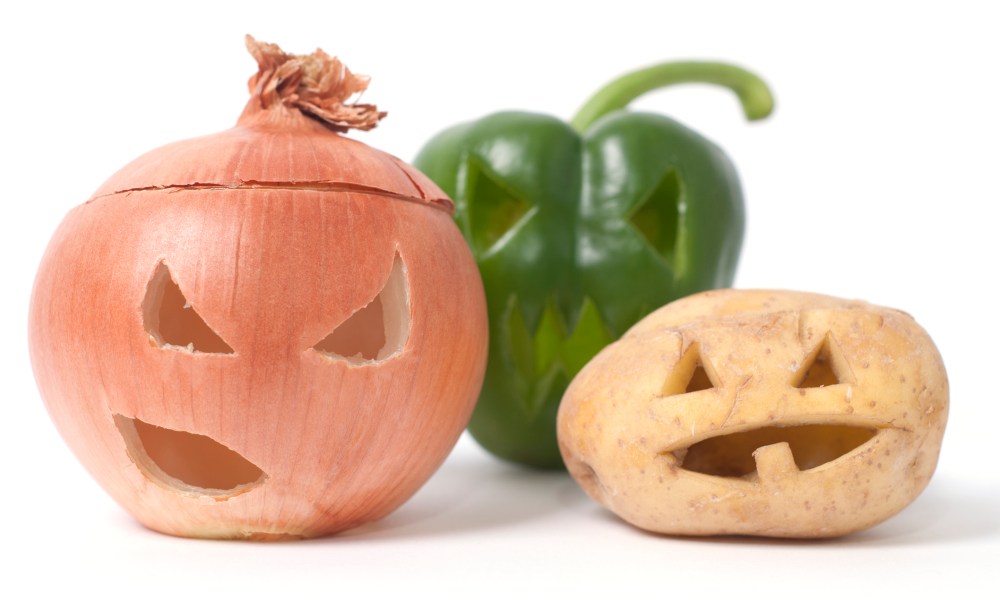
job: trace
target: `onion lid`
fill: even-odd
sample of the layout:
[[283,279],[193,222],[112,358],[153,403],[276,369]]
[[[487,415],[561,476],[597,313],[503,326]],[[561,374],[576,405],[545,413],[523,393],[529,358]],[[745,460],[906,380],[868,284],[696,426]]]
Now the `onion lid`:
[[295,189],[364,192],[424,203],[452,212],[454,205],[444,192],[419,171],[395,157],[340,134],[351,129],[371,130],[386,114],[370,104],[347,103],[348,98],[367,89],[368,77],[354,74],[337,59],[318,49],[311,55],[290,55],[273,44],[260,43],[247,35],[247,47],[258,62],[259,71],[249,80],[251,97],[235,127],[222,132],[169,144],[144,154],[118,171],[93,194],[91,201],[119,193],[154,190],[215,189]]

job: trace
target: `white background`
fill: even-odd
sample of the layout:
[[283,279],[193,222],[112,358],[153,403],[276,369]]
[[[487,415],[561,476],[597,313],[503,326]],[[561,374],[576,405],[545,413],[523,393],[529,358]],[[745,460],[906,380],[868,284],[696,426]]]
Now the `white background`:
[[[861,594],[988,596],[1000,590],[1000,500],[997,294],[1000,116],[998,10],[988,2],[887,3],[659,2],[546,3],[542,2],[263,2],[4,3],[0,11],[0,192],[3,204],[1,362],[6,389],[0,437],[2,588],[131,597],[383,596],[435,590],[443,596],[554,597],[641,593],[669,598],[711,593],[771,597]],[[651,94],[634,105],[674,116],[725,147],[741,171],[750,221],[737,286],[793,288],[859,298],[907,310],[933,335],[945,359],[952,384],[951,413],[938,471],[925,493],[899,516],[864,533],[830,542],[789,542],[746,539],[677,539],[643,534],[596,506],[565,475],[537,473],[498,463],[464,437],[452,456],[415,498],[386,520],[342,536],[307,542],[272,544],[202,542],[171,538],[143,530],[92,481],[58,438],[38,397],[26,352],[26,314],[32,279],[45,244],[62,216],[128,160],[161,144],[230,127],[246,100],[245,82],[256,67],[242,46],[245,32],[303,54],[319,46],[374,80],[365,98],[391,113],[376,132],[351,135],[406,159],[445,125],[516,107],[569,118],[588,95],[617,74],[664,59],[718,58],[751,67],[770,81],[779,103],[769,121],[748,125],[728,92],[696,86]]]

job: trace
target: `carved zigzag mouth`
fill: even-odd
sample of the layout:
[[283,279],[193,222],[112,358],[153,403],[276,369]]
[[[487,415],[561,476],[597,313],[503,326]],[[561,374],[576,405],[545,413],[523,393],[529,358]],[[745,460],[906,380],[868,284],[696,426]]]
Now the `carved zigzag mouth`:
[[267,474],[243,456],[208,436],[184,431],[165,428],[115,413],[114,421],[125,442],[127,452],[136,466],[147,478],[163,487],[185,495],[210,496],[220,501],[248,492],[263,483],[267,478]]
[[805,471],[831,462],[859,448],[874,438],[879,428],[845,424],[791,424],[761,427],[713,436],[679,449],[663,452],[665,456],[672,457],[680,468],[697,473],[720,477],[753,480],[759,478],[758,470],[770,470],[773,464],[761,465],[762,460],[769,463],[780,462],[790,468]]

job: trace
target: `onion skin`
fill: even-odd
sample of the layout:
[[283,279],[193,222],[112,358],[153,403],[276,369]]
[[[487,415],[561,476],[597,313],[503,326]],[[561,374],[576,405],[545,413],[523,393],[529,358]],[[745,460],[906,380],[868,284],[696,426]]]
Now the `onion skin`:
[[[339,135],[321,123],[292,109],[253,109],[253,99],[236,127],[218,134],[168,145],[137,159],[106,182],[88,202],[72,210],[58,228],[41,263],[33,291],[29,321],[30,352],[38,386],[53,421],[76,456],[110,494],[148,528],[179,536],[265,540],[328,535],[383,517],[412,496],[446,458],[467,423],[482,383],[487,347],[485,298],[474,259],[450,216],[450,202],[434,184],[397,159]],[[115,421],[115,415],[213,438],[264,470],[267,479],[231,494],[205,494],[152,481],[137,465]],[[406,269],[410,325],[403,350],[383,360],[359,365],[322,354],[312,347],[380,293],[398,257]],[[190,303],[209,326],[233,349],[232,355],[196,352],[153,344],[143,320],[143,303],[153,272],[163,261]]]

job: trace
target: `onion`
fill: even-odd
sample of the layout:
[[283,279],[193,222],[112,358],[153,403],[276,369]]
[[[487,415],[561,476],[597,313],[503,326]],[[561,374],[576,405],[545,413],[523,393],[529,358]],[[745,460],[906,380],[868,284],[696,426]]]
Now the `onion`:
[[391,156],[338,134],[351,128],[370,129],[385,115],[372,106],[345,102],[368,84],[322,51],[296,57],[247,36],[247,44],[260,69],[250,81],[251,98],[234,129],[154,149],[113,175],[86,203],[71,210],[57,230],[40,265],[30,306],[30,353],[39,389],[58,431],[95,479],[144,525],[178,536],[263,539],[320,536],[386,516],[413,494],[446,458],[467,422],[482,383],[487,345],[485,300],[476,265],[451,216],[452,202],[421,173]]

